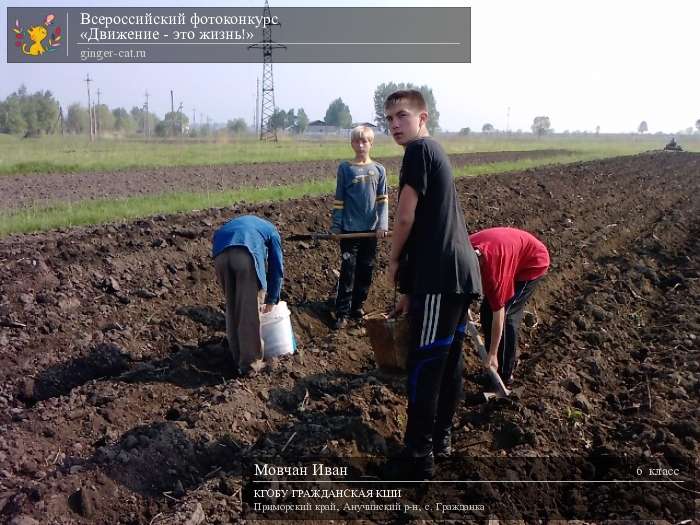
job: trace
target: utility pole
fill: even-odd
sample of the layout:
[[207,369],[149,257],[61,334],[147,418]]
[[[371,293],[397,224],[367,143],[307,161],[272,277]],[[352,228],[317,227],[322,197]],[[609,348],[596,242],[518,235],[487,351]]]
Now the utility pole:
[[[263,53],[262,97],[261,113],[260,118],[260,140],[272,140],[277,141],[276,129],[272,129],[269,122],[275,110],[274,90],[274,86],[272,62],[272,55],[273,49],[287,49],[284,45],[273,43],[271,37],[272,25],[281,25],[280,24],[267,24],[263,29],[262,42],[255,44],[249,45],[247,49],[262,49]],[[265,0],[265,5],[263,11],[263,16],[265,20],[272,20],[268,0]]]
[[99,110],[101,102],[101,91],[98,87],[97,94],[97,104],[95,112],[95,135],[99,138],[100,127],[99,122]]
[[260,81],[259,76],[256,80],[256,101],[254,117],[254,125],[256,136],[259,132],[259,105],[260,85]]
[[144,117],[144,136],[149,138],[150,134],[149,109],[149,94],[146,89],[145,96],[145,103],[144,108],[145,112]]
[[171,133],[173,137],[175,134],[175,118],[174,103],[174,99],[173,90],[170,91],[171,97],[171,122],[172,120],[171,129]]
[[92,108],[90,90],[90,82],[93,80],[89,77],[88,73],[85,80],[87,86],[88,104],[89,119],[90,137],[91,142],[94,141],[93,126],[93,121]]

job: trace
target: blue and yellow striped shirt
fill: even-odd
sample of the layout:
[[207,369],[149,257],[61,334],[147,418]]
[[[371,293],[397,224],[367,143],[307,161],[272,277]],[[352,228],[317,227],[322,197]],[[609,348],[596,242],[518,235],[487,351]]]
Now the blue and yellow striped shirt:
[[332,230],[337,231],[356,232],[363,231],[388,230],[388,196],[386,174],[384,166],[376,162],[360,165],[345,161],[338,166],[336,190],[333,211]]

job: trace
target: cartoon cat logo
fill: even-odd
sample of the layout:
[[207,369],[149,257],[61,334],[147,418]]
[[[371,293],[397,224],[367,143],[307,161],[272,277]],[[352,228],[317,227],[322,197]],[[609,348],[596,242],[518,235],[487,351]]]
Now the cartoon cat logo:
[[[25,30],[20,25],[19,20],[16,20],[13,30],[16,34],[16,38],[15,47],[21,47],[22,54],[33,56],[39,56],[45,53],[55,51],[60,45],[61,37],[61,29],[58,25],[51,35],[45,48],[44,41],[48,37],[49,29],[56,16],[52,14],[48,14],[45,18],[42,25],[32,26]],[[26,41],[25,36],[29,41],[29,46]]]

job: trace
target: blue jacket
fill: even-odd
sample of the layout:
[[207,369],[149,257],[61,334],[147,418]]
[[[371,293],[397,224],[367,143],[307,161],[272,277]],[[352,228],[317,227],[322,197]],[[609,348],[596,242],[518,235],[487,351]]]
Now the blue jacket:
[[270,222],[252,215],[247,215],[232,219],[219,228],[213,235],[212,257],[216,257],[226,249],[233,246],[245,246],[249,251],[254,259],[259,289],[266,289],[265,304],[275,304],[279,302],[283,276],[283,256],[280,236],[277,230]]
[[333,219],[331,229],[337,231],[358,232],[363,231],[388,230],[388,199],[385,167],[375,161],[365,165],[359,165],[344,161],[338,166],[335,200],[333,206]]

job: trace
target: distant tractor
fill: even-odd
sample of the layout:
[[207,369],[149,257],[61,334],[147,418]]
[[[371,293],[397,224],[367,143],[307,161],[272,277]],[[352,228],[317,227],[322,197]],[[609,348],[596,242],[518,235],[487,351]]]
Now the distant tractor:
[[675,138],[672,138],[670,141],[664,148],[665,151],[683,151],[682,147],[675,141]]

